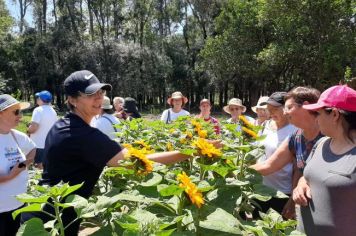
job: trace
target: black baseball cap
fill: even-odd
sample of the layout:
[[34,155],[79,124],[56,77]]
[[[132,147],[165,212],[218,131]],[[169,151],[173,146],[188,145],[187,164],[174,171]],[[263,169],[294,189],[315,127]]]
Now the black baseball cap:
[[268,99],[266,103],[267,104],[269,104],[273,106],[284,106],[285,102],[285,98],[287,94],[286,92],[276,92],[272,94]]
[[77,95],[79,91],[88,95],[91,95],[95,93],[99,90],[101,89],[109,91],[111,91],[112,88],[110,84],[100,83],[100,82],[96,76],[91,72],[87,70],[80,70],[82,71],[78,71],[74,72],[65,79],[64,84],[64,88],[66,95],[73,96]]

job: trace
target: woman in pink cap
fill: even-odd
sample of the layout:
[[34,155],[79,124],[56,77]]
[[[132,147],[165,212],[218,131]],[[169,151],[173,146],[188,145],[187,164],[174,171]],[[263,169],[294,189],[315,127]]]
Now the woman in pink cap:
[[166,123],[170,123],[174,121],[179,117],[182,116],[187,116],[191,114],[187,111],[183,109],[184,105],[188,102],[188,98],[184,96],[183,95],[181,92],[177,91],[178,92],[174,92],[171,97],[167,99],[167,103],[172,107],[163,112],[160,120]]
[[356,123],[356,91],[346,86],[339,85],[330,88],[323,92],[317,103],[308,105],[303,105],[303,108],[317,113],[317,119],[321,132],[328,137],[321,139],[314,147],[309,157],[306,162],[307,164],[304,170],[304,175],[299,181],[297,186],[293,192],[293,198],[296,204],[300,205],[300,217],[298,217],[298,227],[300,231],[304,231],[308,235],[326,235],[330,236],[343,235],[356,235]]

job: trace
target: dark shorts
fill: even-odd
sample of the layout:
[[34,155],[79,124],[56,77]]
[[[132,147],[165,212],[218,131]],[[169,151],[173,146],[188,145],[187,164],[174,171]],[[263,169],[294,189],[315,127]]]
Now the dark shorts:
[[[0,235],[13,236],[15,236],[20,226],[20,216],[18,215],[15,220],[12,217],[12,212],[16,211],[18,209],[13,209],[15,210],[0,213]],[[19,207],[22,208],[22,207],[23,206]]]
[[34,163],[42,163],[43,161],[43,159],[44,149],[37,148],[36,151],[35,160],[34,158]]

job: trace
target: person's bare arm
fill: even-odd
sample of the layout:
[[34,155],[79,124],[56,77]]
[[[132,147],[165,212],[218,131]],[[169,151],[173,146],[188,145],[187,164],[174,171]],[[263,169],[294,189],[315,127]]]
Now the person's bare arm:
[[39,124],[35,122],[31,122],[27,130],[27,133],[30,134],[34,133],[38,130],[39,126]]
[[0,183],[3,183],[8,181],[14,178],[21,172],[26,169],[25,165],[24,167],[19,167],[19,163],[16,163],[16,164],[11,170],[9,174],[7,175],[0,176]]
[[[170,164],[178,162],[184,160],[188,159],[190,156],[182,154],[178,151],[172,151],[168,152],[164,152],[149,154],[146,157],[152,161],[164,164]],[[106,166],[115,167],[119,166],[119,161],[124,159],[124,155],[127,151],[127,149],[123,149],[111,159],[109,161]]]
[[32,149],[26,156],[26,163],[27,167],[28,165],[33,163],[34,161],[34,160],[36,153],[36,148]]
[[287,164],[293,161],[293,157],[294,157],[293,153],[289,150],[288,143],[289,140],[287,138],[277,149],[266,161],[261,163],[257,163],[249,167],[253,169],[254,169],[261,174],[265,176],[273,173],[279,170],[285,166]]

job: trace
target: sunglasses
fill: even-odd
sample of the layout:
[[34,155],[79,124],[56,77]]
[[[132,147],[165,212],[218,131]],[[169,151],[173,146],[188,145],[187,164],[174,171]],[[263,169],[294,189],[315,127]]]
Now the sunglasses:
[[96,93],[88,95],[84,93],[80,92],[79,91],[80,96],[85,97],[91,98],[102,97],[106,95],[106,90],[101,89],[96,92]]
[[13,113],[16,117],[17,116],[22,114],[22,111],[19,109],[17,109],[13,111]]

